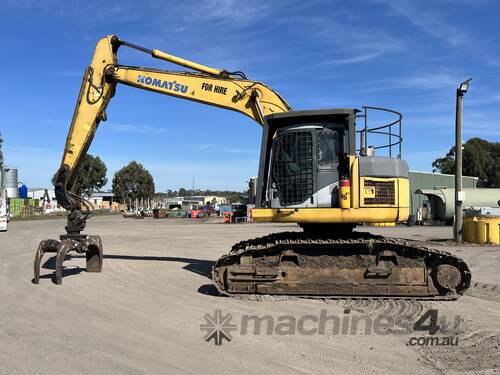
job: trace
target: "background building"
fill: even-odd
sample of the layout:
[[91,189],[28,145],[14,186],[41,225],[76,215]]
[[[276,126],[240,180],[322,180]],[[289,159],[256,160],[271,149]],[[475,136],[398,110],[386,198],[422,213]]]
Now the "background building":
[[[454,175],[425,172],[409,171],[410,192],[411,208],[410,215],[417,215],[417,209],[424,207],[424,203],[429,202],[429,198],[425,195],[416,192],[419,190],[425,190],[454,189],[455,186]],[[478,178],[476,177],[464,176],[462,184],[464,189],[475,189]]]
[[[449,224],[452,224],[455,213],[455,188],[441,188],[437,189],[418,189],[417,192],[430,202],[428,205],[432,214],[428,219],[443,221]],[[500,205],[500,189],[488,188],[480,188],[476,189],[461,189],[465,194],[465,198],[463,202],[463,206],[465,209],[470,208],[498,208]]]
[[94,208],[108,209],[109,208],[113,205],[115,197],[115,194],[111,192],[93,192],[88,200],[91,204],[92,204]]

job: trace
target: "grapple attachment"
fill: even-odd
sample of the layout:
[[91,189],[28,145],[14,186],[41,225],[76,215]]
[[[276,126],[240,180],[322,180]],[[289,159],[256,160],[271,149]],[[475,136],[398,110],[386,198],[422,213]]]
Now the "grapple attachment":
[[52,239],[41,241],[36,252],[34,263],[34,274],[33,283],[39,284],[41,261],[45,253],[56,253],[55,281],[58,285],[62,284],[63,270],[63,263],[68,253],[72,251],[86,255],[86,272],[102,272],[103,252],[102,242],[100,236],[92,236],[82,235],[70,238],[63,235],[60,241]]

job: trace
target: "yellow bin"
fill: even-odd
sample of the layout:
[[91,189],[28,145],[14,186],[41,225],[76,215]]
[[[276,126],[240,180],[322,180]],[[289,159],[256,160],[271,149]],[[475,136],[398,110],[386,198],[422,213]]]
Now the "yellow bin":
[[464,221],[464,225],[463,229],[464,241],[481,244],[489,244],[500,245],[500,216],[483,216],[478,216],[465,217]]

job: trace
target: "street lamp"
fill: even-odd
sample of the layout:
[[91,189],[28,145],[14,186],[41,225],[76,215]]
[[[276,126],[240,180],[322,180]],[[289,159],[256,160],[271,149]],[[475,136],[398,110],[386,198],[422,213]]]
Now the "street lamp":
[[462,123],[462,107],[463,95],[468,91],[472,78],[469,79],[461,83],[459,87],[456,91],[456,118],[455,125],[456,129],[455,133],[456,137],[455,148],[455,209],[454,232],[454,240],[458,242],[462,242],[463,216],[463,209],[462,204],[465,199],[465,197],[462,191]]
[[461,83],[458,90],[459,91],[463,94],[462,95],[467,92],[471,82],[472,78],[469,78],[469,79]]

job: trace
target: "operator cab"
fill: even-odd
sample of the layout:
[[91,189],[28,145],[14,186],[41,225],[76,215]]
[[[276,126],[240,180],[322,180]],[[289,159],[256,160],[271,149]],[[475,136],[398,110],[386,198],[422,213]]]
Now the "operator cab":
[[[396,111],[373,107],[364,107],[363,115],[356,109],[335,109],[289,112],[266,116],[267,124],[264,128],[265,151],[261,153],[261,161],[259,169],[259,176],[266,176],[260,188],[262,192],[262,207],[279,208],[340,208],[339,187],[341,179],[349,179],[349,156],[358,156],[359,177],[384,178],[408,178],[408,166],[401,158],[401,115]],[[385,125],[369,128],[366,122],[366,109],[379,110],[396,114],[398,119]],[[387,136],[387,144],[367,147],[367,138],[370,133]],[[356,117],[363,117],[365,121],[364,128],[356,131]],[[387,149],[388,156],[374,156],[374,149]],[[356,133],[360,134],[360,150],[356,149]],[[383,189],[379,186],[380,200],[385,193]],[[385,199],[384,204],[391,203]],[[397,153],[393,152],[393,148],[397,149]],[[259,198],[256,202],[258,207]]]
[[348,162],[347,155],[355,155],[355,121],[357,110],[353,109],[303,111],[277,114],[265,117],[269,126],[268,169],[269,187],[267,193],[267,206],[274,208],[288,207],[292,208],[307,207],[339,207],[339,181],[348,175]]

